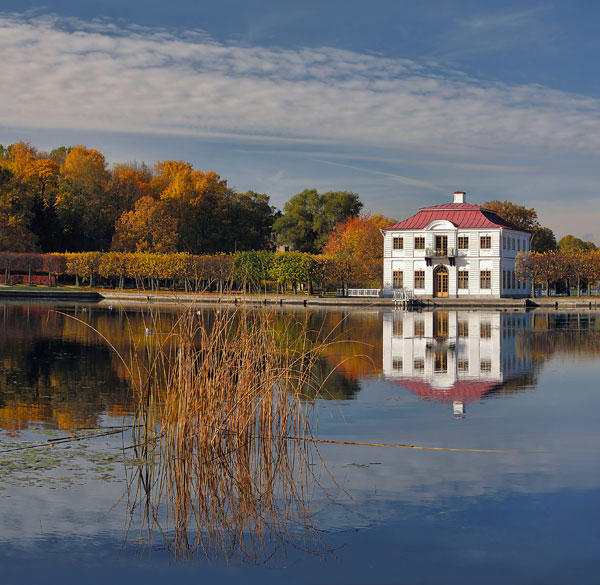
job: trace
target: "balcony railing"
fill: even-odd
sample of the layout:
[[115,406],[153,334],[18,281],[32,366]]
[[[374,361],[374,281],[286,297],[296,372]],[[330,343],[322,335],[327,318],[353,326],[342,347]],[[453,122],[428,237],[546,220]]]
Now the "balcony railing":
[[456,249],[454,248],[437,249],[427,248],[425,253],[426,257],[452,257],[456,256]]

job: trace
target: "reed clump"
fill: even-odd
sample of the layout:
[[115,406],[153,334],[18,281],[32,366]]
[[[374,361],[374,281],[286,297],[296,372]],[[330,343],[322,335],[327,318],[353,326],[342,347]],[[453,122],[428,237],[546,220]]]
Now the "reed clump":
[[[157,528],[176,557],[191,556],[200,551],[209,556],[218,555],[229,560],[238,555],[243,560],[266,561],[291,540],[305,548],[318,549],[319,534],[312,524],[308,503],[311,486],[311,461],[314,455],[305,439],[311,436],[311,412],[321,383],[314,377],[316,359],[324,340],[304,322],[289,314],[283,316],[270,309],[241,307],[235,309],[185,310],[164,335],[148,335],[145,356],[134,351],[131,370],[138,401],[134,439],[138,465],[130,491],[132,517],[142,509],[141,527],[151,537]],[[159,327],[156,314],[147,328]]]

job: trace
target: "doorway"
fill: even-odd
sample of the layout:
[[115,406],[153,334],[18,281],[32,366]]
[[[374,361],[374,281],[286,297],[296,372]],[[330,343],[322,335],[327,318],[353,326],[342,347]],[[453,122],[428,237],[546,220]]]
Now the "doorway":
[[448,269],[445,265],[440,265],[435,269],[434,274],[434,297],[448,297],[449,283],[449,274]]
[[447,256],[448,252],[448,236],[436,236],[435,241],[436,253],[440,256]]

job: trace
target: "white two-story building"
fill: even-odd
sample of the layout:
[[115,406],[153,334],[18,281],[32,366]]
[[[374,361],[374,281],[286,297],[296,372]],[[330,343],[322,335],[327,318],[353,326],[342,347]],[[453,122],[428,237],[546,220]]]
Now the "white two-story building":
[[439,297],[528,297],[531,291],[529,282],[519,279],[515,271],[515,261],[519,252],[530,251],[532,234],[517,227],[502,219],[494,212],[466,202],[464,192],[456,191],[453,203],[421,208],[417,214],[395,225],[381,230],[384,237],[383,274],[384,290],[403,289],[413,291],[416,296]]

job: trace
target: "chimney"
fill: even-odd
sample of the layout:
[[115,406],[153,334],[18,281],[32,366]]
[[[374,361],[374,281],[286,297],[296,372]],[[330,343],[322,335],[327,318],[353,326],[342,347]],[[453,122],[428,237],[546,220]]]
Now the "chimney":
[[466,201],[466,193],[463,191],[455,191],[454,194],[454,203],[465,203]]

